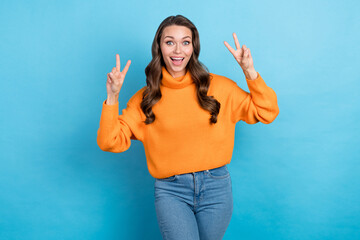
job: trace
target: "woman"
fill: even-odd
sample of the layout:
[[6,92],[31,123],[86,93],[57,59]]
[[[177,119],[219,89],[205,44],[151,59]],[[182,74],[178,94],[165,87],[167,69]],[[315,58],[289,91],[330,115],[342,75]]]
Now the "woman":
[[230,221],[233,208],[233,203],[231,179],[226,164],[230,163],[234,144],[235,125],[240,119],[249,124],[260,122],[268,124],[276,118],[279,112],[276,93],[265,84],[259,73],[255,71],[250,50],[244,44],[241,48],[236,35],[233,34],[236,46],[236,51],[226,41],[224,43],[244,72],[250,93],[243,90],[231,79],[208,72],[206,67],[198,60],[200,45],[198,31],[192,22],[183,16],[177,15],[166,18],[159,26],[152,45],[152,59],[146,68],[146,85],[131,97],[121,115],[119,115],[118,102],[119,93],[130,65],[131,61],[120,72],[120,56],[116,54],[116,65],[107,76],[107,100],[103,102],[103,106],[97,140],[99,146],[103,151],[124,152],[131,146],[131,139],[143,141],[149,172],[155,178],[154,189],[156,215],[163,239],[222,239]]

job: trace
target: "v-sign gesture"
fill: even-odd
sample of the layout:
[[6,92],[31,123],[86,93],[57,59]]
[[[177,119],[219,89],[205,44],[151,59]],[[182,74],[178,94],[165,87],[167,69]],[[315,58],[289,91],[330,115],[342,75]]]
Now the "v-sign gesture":
[[116,54],[116,67],[113,67],[112,72],[108,73],[107,76],[107,82],[106,84],[108,96],[117,96],[119,93],[122,86],[127,72],[131,63],[131,60],[128,60],[128,61],[122,72],[120,70],[120,58],[119,54]]
[[234,49],[225,41],[224,42],[225,45],[232,54],[242,69],[246,76],[252,79],[256,79],[257,74],[254,68],[253,61],[250,50],[251,49],[247,48],[244,44],[241,48],[238,39],[235,33],[233,33],[233,35],[236,47],[236,50]]

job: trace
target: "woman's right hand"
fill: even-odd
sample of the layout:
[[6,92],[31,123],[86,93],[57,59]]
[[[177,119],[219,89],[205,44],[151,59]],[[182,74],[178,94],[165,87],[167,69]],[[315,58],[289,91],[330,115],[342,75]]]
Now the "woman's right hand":
[[113,68],[111,72],[107,74],[107,83],[106,83],[108,98],[111,97],[118,97],[119,93],[124,81],[127,72],[131,63],[131,60],[129,60],[121,73],[120,68],[120,58],[119,54],[116,54],[116,67]]

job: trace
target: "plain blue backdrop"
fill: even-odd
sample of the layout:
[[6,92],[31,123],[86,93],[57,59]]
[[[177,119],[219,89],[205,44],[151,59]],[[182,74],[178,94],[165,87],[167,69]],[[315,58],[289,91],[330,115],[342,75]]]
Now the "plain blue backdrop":
[[189,18],[198,28],[201,45],[200,59],[211,72],[231,78],[244,90],[248,89],[243,72],[223,43],[224,40],[235,46],[231,33],[236,32],[241,44],[251,49],[255,68],[277,95],[280,113],[273,123],[251,125],[241,122],[237,123],[235,145],[232,161],[228,166],[233,180],[234,210],[231,222],[224,238],[228,240],[237,239],[360,239],[360,177],[359,81],[360,5],[358,1],[280,1],[143,1],[94,1],[1,1],[0,6],[0,115],[0,239],[161,239],[154,206],[154,180],[148,171],[142,142],[133,140],[129,150],[122,153],[103,152],[97,145],[96,139],[103,102],[106,98],[106,75],[115,65],[115,54],[120,53],[122,69],[129,58],[132,62],[120,94],[120,112],[135,92],[146,84],[144,70],[151,59],[151,44],[157,28],[163,19],[171,15],[181,14]]

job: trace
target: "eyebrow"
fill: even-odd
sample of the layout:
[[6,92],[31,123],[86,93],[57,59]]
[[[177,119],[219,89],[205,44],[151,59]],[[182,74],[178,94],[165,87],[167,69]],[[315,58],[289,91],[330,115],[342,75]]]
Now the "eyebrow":
[[[169,36],[165,36],[164,39],[168,37],[169,38],[175,39],[173,38],[175,37]],[[190,38],[191,40],[191,37],[190,36],[186,36],[181,39]]]

